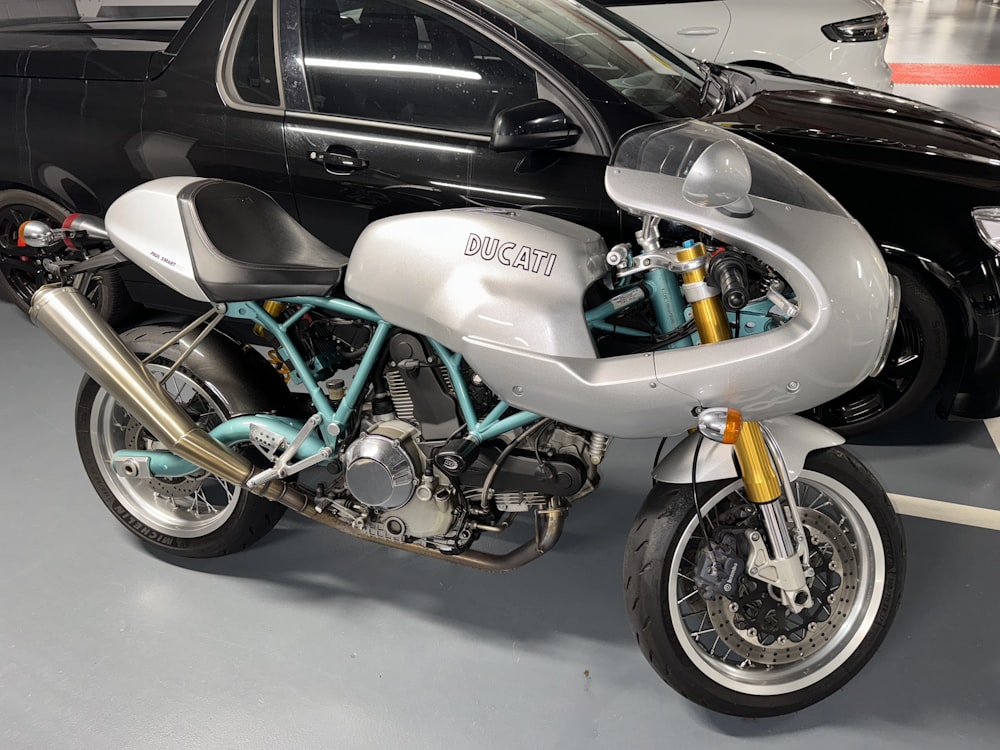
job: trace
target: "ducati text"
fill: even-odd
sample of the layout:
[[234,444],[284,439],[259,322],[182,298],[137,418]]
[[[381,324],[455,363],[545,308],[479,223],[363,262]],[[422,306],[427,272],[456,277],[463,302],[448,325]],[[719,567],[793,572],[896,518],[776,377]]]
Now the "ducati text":
[[502,241],[497,238],[470,233],[465,250],[465,256],[480,255],[484,260],[493,261],[512,268],[517,268],[537,274],[541,273],[550,277],[558,254],[530,247],[526,245],[518,246],[516,242]]

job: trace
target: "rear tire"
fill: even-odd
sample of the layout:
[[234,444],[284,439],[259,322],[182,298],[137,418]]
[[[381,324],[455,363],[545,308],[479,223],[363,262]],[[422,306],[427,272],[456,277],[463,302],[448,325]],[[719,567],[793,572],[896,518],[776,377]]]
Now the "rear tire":
[[[257,496],[206,472],[176,479],[126,478],[114,473],[109,461],[117,449],[148,449],[156,440],[105,390],[89,377],[85,377],[79,390],[76,413],[76,429],[78,445],[85,470],[100,498],[120,523],[146,543],[179,556],[197,558],[217,557],[246,549],[270,531],[285,512],[284,506]],[[236,414],[264,411],[268,406],[250,394],[250,387],[222,389],[211,357],[192,356],[164,385],[200,426],[208,430]],[[126,338],[129,345],[138,356],[150,353],[167,341],[175,329],[150,328],[150,335]],[[176,359],[176,346],[148,365],[151,372],[165,373]],[[248,445],[246,455],[252,459],[259,454]]]
[[[628,616],[641,651],[662,679],[691,700],[714,711],[745,717],[773,716],[796,711],[821,700],[847,683],[877,651],[898,608],[905,572],[905,547],[901,525],[882,488],[862,464],[837,446],[811,453],[794,485],[810,547],[810,563],[817,572],[810,585],[816,605],[803,615],[794,615],[771,597],[764,586],[744,573],[736,597],[705,600],[691,582],[694,555],[703,538],[695,512],[691,485],[655,485],[637,516],[628,538],[623,572]],[[699,484],[698,496],[708,529],[719,526],[757,528],[757,515],[746,500],[742,479]]]

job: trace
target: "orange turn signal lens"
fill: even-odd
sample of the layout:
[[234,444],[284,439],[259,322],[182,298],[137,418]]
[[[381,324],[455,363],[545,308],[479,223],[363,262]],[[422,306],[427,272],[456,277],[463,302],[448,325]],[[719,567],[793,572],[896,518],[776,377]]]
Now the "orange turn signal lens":
[[17,240],[17,247],[27,247],[27,244],[24,238],[24,234],[25,226],[30,222],[26,221],[21,223],[18,229]]
[[727,410],[726,421],[722,441],[725,444],[731,445],[736,443],[743,425],[742,413],[731,408]]

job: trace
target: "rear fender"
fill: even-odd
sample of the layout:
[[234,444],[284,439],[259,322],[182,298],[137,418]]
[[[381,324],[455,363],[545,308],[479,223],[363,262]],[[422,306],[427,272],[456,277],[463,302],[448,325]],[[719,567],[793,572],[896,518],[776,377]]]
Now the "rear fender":
[[[802,472],[807,455],[816,450],[843,444],[845,439],[835,432],[819,424],[798,416],[784,416],[761,422],[772,434],[780,449],[791,482]],[[695,432],[683,439],[653,470],[653,478],[657,483],[688,484],[692,482],[692,465],[699,434]],[[733,446],[704,439],[698,455],[697,480],[701,482],[737,478],[737,473]]]
[[[291,395],[281,375],[255,350],[218,331],[212,331],[197,347],[197,351],[185,362],[185,367],[190,367],[224,406],[232,417],[270,412],[284,414],[294,411]],[[156,324],[133,328],[120,335],[126,345],[141,358],[155,351],[182,329],[182,325]],[[186,336],[164,353],[164,357],[173,362],[196,338],[196,332]]]

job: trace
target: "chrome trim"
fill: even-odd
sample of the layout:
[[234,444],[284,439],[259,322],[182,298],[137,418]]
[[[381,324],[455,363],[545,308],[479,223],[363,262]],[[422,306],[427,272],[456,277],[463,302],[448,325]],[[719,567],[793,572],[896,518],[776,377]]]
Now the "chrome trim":
[[[288,113],[297,119],[302,118],[340,124],[372,127],[398,131],[438,136],[478,142],[488,143],[492,140],[490,136],[422,127],[410,125],[321,113],[296,111]],[[296,124],[292,123],[288,127],[296,128]]]
[[[285,105],[283,71],[275,67],[275,73],[277,78],[279,105],[252,104],[241,99],[232,87],[233,71],[233,61],[235,54],[236,41],[241,37],[256,0],[243,0],[242,4],[233,15],[221,41],[216,67],[216,87],[224,104],[231,109],[261,114],[280,115],[284,113]],[[282,59],[279,41],[279,29],[278,4],[272,0],[273,28],[276,61]]]
[[901,297],[901,287],[898,277],[890,274],[889,299],[886,328],[876,361],[876,365],[868,376],[873,378],[881,372],[888,360],[898,321]]

